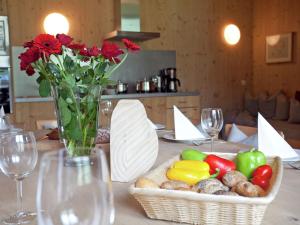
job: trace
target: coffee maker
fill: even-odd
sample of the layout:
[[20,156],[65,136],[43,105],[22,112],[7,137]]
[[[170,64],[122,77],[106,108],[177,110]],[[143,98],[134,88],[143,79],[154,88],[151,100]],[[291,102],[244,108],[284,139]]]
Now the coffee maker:
[[161,79],[161,91],[164,92],[177,92],[177,85],[180,86],[180,80],[176,78],[176,68],[166,68],[161,70],[160,71],[160,75],[159,75]]
[[177,92],[177,83],[180,88],[180,80],[176,78],[176,68],[168,68],[167,70],[169,75],[168,84],[168,91],[171,92]]
[[159,91],[164,92],[168,92],[169,82],[170,77],[168,73],[168,70],[167,69],[164,69],[160,70],[160,75],[159,73],[160,81],[160,87]]

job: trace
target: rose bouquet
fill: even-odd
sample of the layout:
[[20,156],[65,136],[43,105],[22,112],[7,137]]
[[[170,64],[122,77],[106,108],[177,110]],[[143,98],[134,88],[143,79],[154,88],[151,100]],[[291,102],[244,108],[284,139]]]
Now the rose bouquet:
[[38,71],[38,76],[36,80],[39,85],[39,93],[41,97],[46,97],[52,94],[54,98],[59,129],[61,139],[63,140],[70,156],[75,156],[86,155],[90,154],[89,150],[84,152],[77,150],[83,147],[82,149],[91,149],[94,145],[98,122],[99,106],[99,102],[102,88],[111,82],[110,77],[113,71],[117,69],[126,58],[129,51],[134,52],[140,50],[139,46],[124,38],[122,41],[125,46],[125,50],[123,50],[116,44],[104,41],[101,48],[94,46],[88,49],[85,44],[77,43],[73,42],[73,38],[64,34],[59,34],[55,37],[48,34],[40,34],[31,41],[24,44],[25,52],[20,54],[20,68],[25,71],[30,77]]

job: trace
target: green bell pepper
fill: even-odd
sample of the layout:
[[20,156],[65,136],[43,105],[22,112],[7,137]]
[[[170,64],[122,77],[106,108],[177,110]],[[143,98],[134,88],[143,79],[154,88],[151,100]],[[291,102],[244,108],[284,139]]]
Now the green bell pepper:
[[236,158],[236,162],[237,170],[244,174],[248,179],[250,179],[254,170],[258,167],[266,164],[266,157],[263,152],[260,151],[254,148],[253,148],[248,151],[238,153]]
[[185,148],[181,154],[181,158],[184,160],[198,160],[203,161],[207,156],[208,155],[200,151],[194,149],[188,148],[186,148],[186,150]]

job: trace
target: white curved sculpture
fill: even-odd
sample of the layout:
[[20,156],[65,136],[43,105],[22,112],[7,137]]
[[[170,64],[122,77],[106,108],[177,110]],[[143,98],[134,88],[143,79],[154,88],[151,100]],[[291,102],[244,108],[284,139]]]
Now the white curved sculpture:
[[110,144],[110,155],[111,177],[112,181],[127,182],[131,181],[148,171],[152,167],[156,160],[158,152],[158,138],[155,130],[148,121],[145,109],[142,103],[138,100],[120,100],[115,108],[113,112],[111,121]]

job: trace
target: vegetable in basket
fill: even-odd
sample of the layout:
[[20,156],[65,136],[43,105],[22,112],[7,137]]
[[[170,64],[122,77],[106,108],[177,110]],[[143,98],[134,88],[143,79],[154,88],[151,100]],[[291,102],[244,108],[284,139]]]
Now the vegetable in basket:
[[269,186],[270,180],[272,176],[272,167],[268,165],[262,165],[255,169],[254,173],[253,171],[251,182],[254,184],[259,186],[265,190],[267,190]]
[[250,179],[254,170],[258,167],[266,164],[266,158],[263,152],[260,151],[254,148],[253,148],[248,151],[238,153],[236,159],[237,170],[241,172],[249,179]]
[[219,169],[219,174],[217,177],[218,179],[222,179],[223,176],[228,172],[236,169],[235,163],[233,161],[226,159],[220,157],[213,154],[209,154],[204,161],[208,163],[210,167],[210,174],[215,174]]
[[198,160],[203,161],[207,156],[208,155],[197,150],[189,148],[187,148],[183,150],[181,154],[181,158],[184,160]]
[[209,165],[206,162],[194,160],[182,160],[174,163],[171,168],[168,169],[166,174],[168,178],[168,179],[173,180],[182,181],[190,185],[193,185],[197,183],[202,180],[207,179],[211,177],[216,177],[219,173],[217,169],[216,174],[210,175],[209,171],[210,169]]

